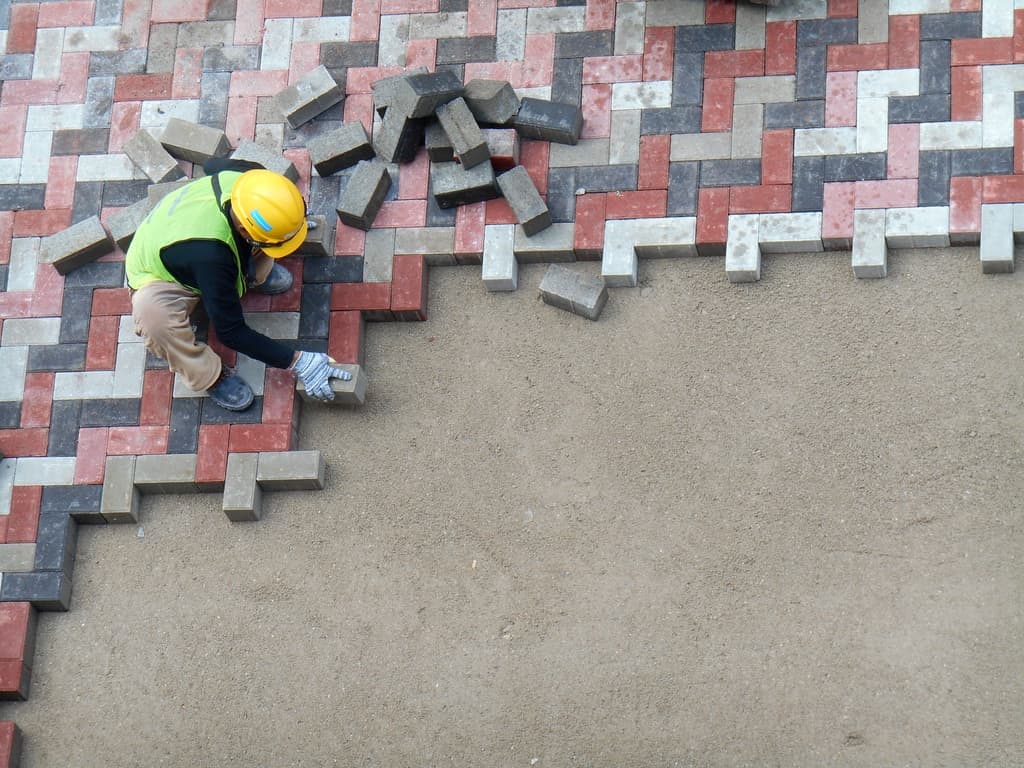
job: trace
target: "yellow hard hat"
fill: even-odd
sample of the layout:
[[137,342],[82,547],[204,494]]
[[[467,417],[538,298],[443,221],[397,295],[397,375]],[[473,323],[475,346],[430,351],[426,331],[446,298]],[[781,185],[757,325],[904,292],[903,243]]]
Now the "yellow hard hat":
[[269,170],[258,169],[244,172],[237,180],[231,190],[231,203],[232,209],[250,239],[250,244],[261,249],[271,258],[279,258],[292,254],[304,241],[308,230],[305,202],[297,187],[287,177]]

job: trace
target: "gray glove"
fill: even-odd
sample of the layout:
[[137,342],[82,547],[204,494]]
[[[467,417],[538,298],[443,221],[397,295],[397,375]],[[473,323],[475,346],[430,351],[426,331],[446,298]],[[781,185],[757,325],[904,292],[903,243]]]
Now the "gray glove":
[[334,393],[329,383],[330,378],[337,378],[346,381],[351,380],[352,374],[332,365],[331,360],[325,353],[301,351],[291,369],[296,372],[306,391],[311,396],[322,401],[330,401],[334,399]]

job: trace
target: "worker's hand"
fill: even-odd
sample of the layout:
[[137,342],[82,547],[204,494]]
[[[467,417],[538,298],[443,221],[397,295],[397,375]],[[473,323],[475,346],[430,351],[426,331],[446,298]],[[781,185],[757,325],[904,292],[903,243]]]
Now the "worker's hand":
[[334,393],[330,385],[330,378],[336,378],[346,381],[351,380],[352,374],[331,364],[331,359],[325,353],[301,351],[292,366],[309,395],[321,401],[330,401],[334,399]]

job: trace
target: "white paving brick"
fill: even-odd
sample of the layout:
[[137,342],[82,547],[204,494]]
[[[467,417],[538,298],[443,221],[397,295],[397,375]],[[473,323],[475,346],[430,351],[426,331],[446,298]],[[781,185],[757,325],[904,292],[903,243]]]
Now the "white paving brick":
[[1014,0],[985,0],[982,4],[982,37],[986,38],[995,37],[1012,37],[1014,33]]
[[521,61],[525,56],[527,9],[505,9],[499,10],[497,16],[495,61]]
[[914,208],[892,208],[887,211],[885,221],[885,235],[887,247],[896,249],[903,248],[949,247],[949,206],[935,206]]
[[35,131],[25,133],[23,142],[21,168],[19,182],[23,184],[39,184],[46,183],[49,175],[49,164],[51,155],[52,139],[52,131]]
[[63,104],[59,105],[32,105],[28,107],[26,119],[26,132],[63,130],[68,129],[82,129],[84,122],[84,106],[80,104]]
[[61,317],[47,317],[45,318],[10,318],[4,321],[0,345],[8,346],[53,345],[59,343]]
[[752,49],[758,50],[764,48],[766,43],[766,8],[762,5],[745,2],[736,4],[736,19],[735,48],[739,50]]
[[114,371],[77,371],[75,372],[59,372],[55,373],[53,400],[87,399],[108,399],[112,397]]
[[1014,97],[1012,93],[984,93],[983,98],[983,118],[982,122],[983,146],[987,148],[1000,147],[1012,147],[1014,143]]
[[858,210],[854,212],[854,230],[851,261],[854,275],[859,278],[884,278],[887,274],[887,249],[885,237],[885,209],[871,209],[869,210]]
[[696,240],[696,217],[666,217],[664,218],[642,219],[635,220],[632,235],[634,249],[638,258],[677,258],[697,255]]
[[1014,204],[1009,204],[982,205],[982,215],[980,257],[983,274],[1009,273],[1014,271]]
[[857,101],[857,152],[862,153],[878,153],[887,151],[888,129],[888,98],[864,98]]
[[884,98],[900,96],[915,96],[919,94],[920,72],[918,68],[863,71],[858,72],[858,99],[869,98]]
[[1020,244],[1024,243],[1024,203],[1013,203],[1012,224],[1013,238],[1015,243]]
[[825,19],[828,14],[828,5],[827,0],[789,0],[776,6],[768,6],[767,11],[767,21],[778,21],[812,19]]
[[16,347],[12,346],[4,347],[0,346],[0,370],[3,374],[0,378],[0,402],[21,401],[24,391],[24,380],[27,369],[28,354],[29,350],[27,346]]
[[118,153],[107,155],[85,155],[79,156],[76,178],[77,182],[98,181],[115,181],[147,178],[143,172],[129,159],[127,155]]
[[760,215],[758,237],[762,253],[822,252],[823,248],[821,236],[822,212],[799,212],[797,213],[773,213]]
[[924,14],[949,13],[951,8],[951,4],[950,0],[890,0],[889,5],[889,15],[909,15]]
[[21,162],[20,158],[0,158],[0,183],[7,184],[18,184],[21,172]]
[[672,80],[631,83],[615,83],[612,87],[612,110],[631,109],[667,108],[671,106],[672,90]]
[[134,325],[134,321],[131,315],[123,315],[120,317],[117,344],[134,343],[142,343],[142,338],[135,334]]
[[795,100],[795,76],[789,75],[779,76],[745,77],[735,78],[735,88],[734,103],[738,105],[743,104],[758,104],[782,102],[791,102]]
[[532,8],[528,10],[527,34],[531,35],[546,34],[554,34],[585,31],[585,6],[570,6],[566,7],[544,8]]
[[173,398],[195,398],[204,397],[207,395],[206,391],[195,391],[187,388],[178,374],[175,374],[172,392]]
[[404,67],[406,60],[406,51],[409,38],[409,15],[393,15],[382,15],[380,19],[378,38],[378,66]]
[[140,113],[140,128],[165,128],[169,120],[174,117],[193,123],[199,123],[199,99],[191,100],[165,100],[143,101]]
[[63,47],[64,27],[36,29],[36,43],[32,71],[32,80],[56,80],[60,77],[61,56],[53,54],[57,51],[61,51]]
[[852,154],[857,152],[857,129],[852,127],[831,128],[799,129],[794,130],[794,156],[816,156],[832,154]]
[[40,238],[36,237],[16,238],[12,240],[8,276],[7,291],[13,291],[34,290],[39,261],[40,243]]
[[609,163],[614,164],[636,164],[639,159],[641,116],[641,110],[618,110],[611,113],[610,146]]
[[[433,39],[449,37],[466,37],[468,12],[449,12],[414,14],[410,15],[410,39]],[[500,46],[500,36],[501,26],[498,27],[499,38],[498,45]],[[525,31],[525,17],[522,21]]]
[[120,44],[121,28],[119,24],[112,26],[70,27],[65,28],[63,51],[66,53],[71,52],[111,52],[119,50]]
[[293,18],[272,18],[265,21],[260,63],[260,70],[280,70],[289,68],[291,55],[293,24]]
[[1024,64],[1010,64],[1006,65],[987,65],[982,67],[982,93],[1010,92],[1024,90]]
[[635,287],[638,281],[638,259],[635,248],[637,220],[610,220],[605,223],[604,245],[602,255],[601,276],[608,287]]
[[644,53],[645,25],[645,2],[618,2],[616,6],[616,15],[614,41],[614,55],[640,54]]
[[730,158],[732,150],[732,139],[731,132],[720,133],[677,134],[671,135],[670,146],[670,162],[680,162]]
[[[527,88],[514,88],[516,94],[520,99],[527,98],[534,98],[550,100],[551,96],[551,86],[536,86]],[[570,145],[557,145],[560,146],[572,146]]]
[[515,225],[485,225],[484,244],[481,272],[482,280],[486,289],[492,292],[515,291],[518,286],[518,263],[514,254],[514,243]]
[[134,398],[141,397],[146,360],[146,351],[143,345],[135,343],[118,344],[111,388],[111,396],[115,398]]
[[14,482],[15,486],[37,486],[70,485],[74,484],[74,476],[76,461],[75,457],[25,457],[18,458]]
[[350,35],[350,16],[332,16],[316,18],[295,18],[292,33],[294,42],[311,42],[315,43],[334,42],[348,42]]
[[981,148],[983,143],[983,126],[981,121],[964,121],[958,122],[920,123],[920,150],[944,150]]
[[764,105],[759,103],[752,104],[738,104],[734,106],[732,138],[731,157],[748,159],[761,157],[761,142],[762,138]]
[[759,281],[761,272],[761,251],[759,245],[759,224],[760,216],[756,214],[729,215],[726,251],[726,272],[728,280],[734,283]]
[[250,312],[242,314],[249,327],[273,339],[294,339],[298,337],[299,325],[299,312]]
[[10,458],[0,460],[0,515],[8,515],[10,511],[14,479],[16,471],[17,459]]

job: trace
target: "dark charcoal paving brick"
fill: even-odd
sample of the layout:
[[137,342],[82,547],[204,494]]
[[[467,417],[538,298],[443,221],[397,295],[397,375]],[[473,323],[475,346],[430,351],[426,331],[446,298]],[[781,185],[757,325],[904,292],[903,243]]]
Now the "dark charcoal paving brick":
[[669,181],[667,215],[696,215],[697,207],[700,166],[699,162],[677,162],[669,164]]
[[798,48],[797,56],[796,81],[796,96],[798,100],[824,99],[826,87],[826,45],[806,45]]
[[378,58],[378,47],[376,43],[372,42],[339,42],[325,43],[321,45],[321,57],[320,62],[329,69],[347,67],[376,66]]
[[562,58],[555,61],[551,88],[551,100],[556,102],[573,104],[580,107],[582,101],[582,82],[583,60]]
[[345,169],[326,177],[321,177],[317,175],[312,175],[310,181],[310,189],[308,203],[311,212],[330,217],[337,215],[335,211],[339,197],[341,180],[351,174],[353,169]]
[[556,7],[584,6],[586,5],[587,0],[556,0]]
[[237,4],[236,0],[213,0],[207,13],[207,20],[212,21],[222,20],[224,21],[235,20],[237,16]]
[[67,575],[71,575],[77,543],[78,524],[67,512],[56,512],[44,513],[39,514],[34,565],[35,571],[62,571]]
[[93,292],[91,288],[75,288],[65,286],[62,302],[61,320],[59,342],[63,344],[83,343],[88,341],[88,336]]
[[109,128],[91,128],[89,129],[73,129],[54,131],[52,140],[51,155],[68,155],[101,154],[107,153],[109,145]]
[[226,122],[231,72],[204,72],[201,77],[200,84],[200,97],[198,117],[198,122],[203,125],[223,129]]
[[86,350],[86,344],[61,344],[57,345],[30,346],[28,357],[28,371],[72,371],[83,370],[85,366]]
[[41,210],[44,206],[45,184],[0,184],[0,210]]
[[43,486],[40,512],[43,514],[50,513],[78,514],[83,513],[99,513],[102,491],[102,485],[76,485],[74,486]]
[[950,171],[952,176],[974,176],[1012,174],[1014,170],[1013,147],[1000,147],[998,148],[955,150],[951,152],[951,166]]
[[813,128],[824,127],[824,117],[825,105],[824,100],[807,100],[785,103],[765,103],[764,124],[766,129],[803,128]]
[[304,284],[311,284],[328,282],[339,282],[350,283],[362,281],[363,265],[363,256],[333,256],[332,257],[312,258],[306,260],[304,264],[303,273]]
[[20,426],[22,403],[17,401],[0,402],[0,429],[14,429]]
[[702,53],[676,53],[673,66],[672,106],[691,105],[702,105],[703,69],[703,61],[704,57]]
[[1024,118],[1024,92],[1014,92],[1014,110],[1016,119]]
[[81,400],[54,400],[51,407],[51,425],[49,436],[47,455],[58,457],[76,456],[81,404]]
[[456,64],[463,64],[469,62],[489,62],[495,59],[496,38],[487,36],[464,38],[441,38],[437,40],[437,46],[436,61],[437,65]]
[[88,80],[86,91],[85,106],[82,123],[82,128],[105,128],[110,126],[114,94],[115,76],[109,76],[93,77]]
[[550,168],[548,175],[548,189],[546,202],[553,222],[565,223],[575,221],[575,191],[577,187],[575,169],[571,168]]
[[702,108],[694,105],[682,105],[670,108],[648,109],[641,110],[641,119],[640,130],[642,135],[659,134],[671,134],[696,133],[701,130]]
[[[321,16],[351,16],[352,10],[352,0],[324,0]],[[467,10],[464,6],[461,10]]]
[[920,16],[920,37],[921,41],[937,39],[949,40],[963,38],[979,38],[982,34],[982,12],[955,12],[943,14],[925,14]]
[[109,181],[104,183],[103,192],[103,207],[122,207],[127,206],[146,198],[148,193],[149,180],[132,180],[130,181]]
[[8,276],[9,269],[9,265],[0,265],[0,291],[6,291],[8,280],[9,274]]
[[889,124],[933,122],[944,122],[949,120],[951,115],[950,98],[949,93],[941,94],[936,93],[921,96],[901,97],[890,97],[889,102]]
[[65,288],[94,287],[103,287],[118,288],[124,285],[124,264],[120,262],[94,262],[78,268],[65,276]]
[[[305,147],[312,138],[328,133],[341,127],[343,123],[341,119],[328,119],[325,114],[294,129],[288,128],[283,145],[285,149],[291,149]],[[345,169],[351,173],[353,169]],[[338,171],[334,176],[341,175]]]
[[919,93],[923,95],[928,94],[949,94],[951,86],[951,45],[949,40],[930,40],[920,42],[920,80]]
[[122,75],[127,74],[140,74],[146,71],[147,52],[146,48],[139,48],[113,52],[91,52],[89,63],[89,77]]
[[113,398],[111,399],[92,399],[82,401],[80,420],[80,426],[85,427],[114,426],[137,426],[139,423],[141,400],[134,398]]
[[30,602],[39,610],[67,611],[70,605],[71,579],[60,571],[38,571],[26,573],[13,573],[5,574],[0,591],[0,601],[9,602]]
[[713,24],[709,25],[681,26],[676,28],[675,43],[676,56],[711,51],[733,50],[735,43],[735,24]]
[[425,221],[427,227],[454,227],[457,214],[457,208],[455,207],[444,209],[439,206],[434,196],[431,191],[427,197],[426,217]]
[[71,218],[73,223],[77,223],[95,215],[99,215],[103,206],[103,182],[97,181],[90,182],[80,182],[75,185]]
[[810,19],[797,21],[797,43],[798,49],[804,46],[817,45],[856,43],[858,34],[858,20],[854,18],[829,18],[825,19]]
[[322,339],[302,339],[301,349],[305,351],[328,353],[328,341],[326,338]]
[[861,154],[825,156],[824,182],[835,182],[869,180],[877,180],[886,178],[887,172],[887,153],[865,153]]
[[824,201],[824,157],[798,157],[794,159],[793,176],[792,210],[796,212],[803,211],[821,211]]
[[611,56],[614,51],[613,31],[609,30],[563,33],[555,35],[554,58],[559,59]]
[[262,396],[257,396],[250,408],[242,412],[227,411],[216,404],[209,397],[197,398],[201,404],[201,424],[247,424],[262,423],[262,408],[263,400]]
[[598,166],[580,167],[576,169],[577,184],[588,192],[610,192],[635,190],[637,183],[637,165],[611,165],[609,166]]
[[329,334],[330,308],[332,284],[328,282],[322,283],[305,283],[302,290],[298,334],[299,339],[312,338],[326,338]]
[[34,61],[34,54],[6,54],[0,60],[0,80],[4,81],[15,80],[26,80],[31,79]]
[[158,357],[152,353],[147,351],[145,370],[165,370],[169,368],[168,363],[164,360]]
[[761,175],[761,159],[725,159],[700,161],[700,185],[704,187],[714,187],[738,185],[756,185],[760,183]]
[[168,453],[195,453],[198,448],[198,440],[202,403],[209,398],[193,398],[176,398],[172,399],[168,441]]
[[951,152],[947,150],[940,151],[924,151],[919,153],[919,205],[923,206],[948,204],[951,167]]

